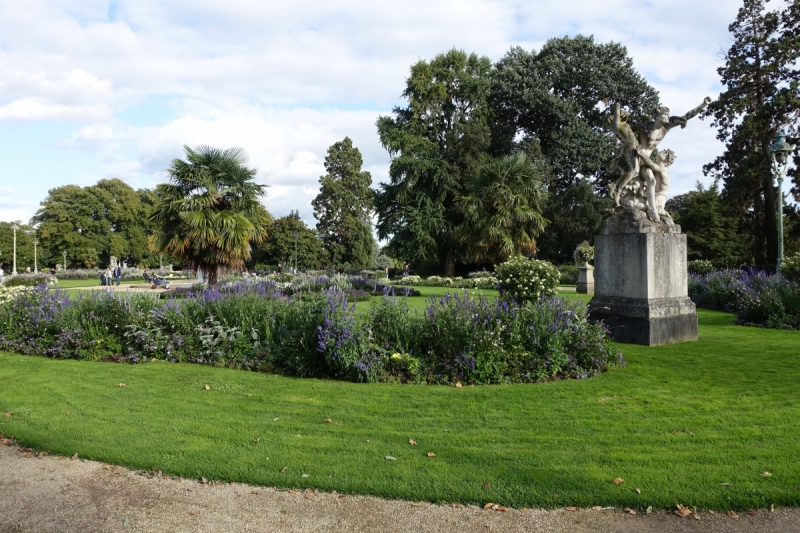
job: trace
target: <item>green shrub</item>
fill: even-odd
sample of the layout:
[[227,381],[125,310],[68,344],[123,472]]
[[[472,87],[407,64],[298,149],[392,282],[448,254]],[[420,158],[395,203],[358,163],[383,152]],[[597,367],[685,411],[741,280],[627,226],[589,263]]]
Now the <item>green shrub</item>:
[[4,279],[3,286],[8,287],[33,287],[39,285],[47,285],[57,283],[57,279],[53,278],[50,274],[44,273],[26,273],[13,276],[11,276]]
[[574,265],[564,265],[557,267],[559,274],[559,284],[576,284],[578,279],[579,273],[578,267]]
[[712,262],[708,260],[695,260],[687,262],[687,266],[688,272],[699,275],[704,275],[709,273],[715,270],[714,266]]
[[800,253],[798,253],[785,259],[781,265],[780,270],[781,275],[788,280],[800,283]]
[[558,270],[549,262],[518,257],[496,267],[496,276],[499,282],[499,288],[502,298],[509,301],[513,300],[521,304],[525,302],[536,301],[544,297],[549,297],[556,294],[560,276]]

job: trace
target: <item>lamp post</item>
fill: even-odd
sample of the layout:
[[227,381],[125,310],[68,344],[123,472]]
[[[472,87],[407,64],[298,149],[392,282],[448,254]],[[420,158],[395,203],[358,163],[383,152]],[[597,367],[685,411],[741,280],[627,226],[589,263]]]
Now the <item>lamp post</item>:
[[788,155],[795,150],[795,146],[788,144],[785,139],[785,135],[783,131],[778,131],[774,141],[769,148],[773,169],[777,176],[778,186],[778,247],[777,268],[779,269],[784,259],[783,254],[783,202],[782,185],[788,164]]
[[294,233],[295,244],[294,265],[294,271],[296,274],[297,270],[297,249],[298,235],[298,231],[295,230]]
[[19,227],[15,222],[12,226],[13,234],[13,262],[12,275],[17,275],[17,268],[16,245],[16,234]]
[[66,272],[66,263],[67,253],[64,249],[64,251],[62,251],[63,261],[63,267]]
[[34,245],[34,273],[38,273],[38,263],[37,252],[38,240],[34,239],[33,243]]

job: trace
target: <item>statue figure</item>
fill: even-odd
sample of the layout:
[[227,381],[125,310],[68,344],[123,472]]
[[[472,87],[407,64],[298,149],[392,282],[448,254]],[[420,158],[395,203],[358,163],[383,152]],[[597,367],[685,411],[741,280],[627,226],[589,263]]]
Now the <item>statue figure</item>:
[[[621,146],[618,153],[607,168],[611,172],[617,172],[621,175],[614,184],[609,185],[609,191],[618,206],[642,209],[642,197],[646,197],[646,212],[653,222],[660,223],[663,216],[669,224],[671,220],[663,207],[671,184],[667,168],[675,159],[675,153],[668,149],[661,156],[657,151],[657,147],[669,131],[676,126],[685,127],[689,119],[693,118],[712,101],[707,96],[701,105],[693,109],[683,116],[669,116],[669,109],[665,107],[659,108],[659,114],[653,122],[645,123],[628,123],[627,114],[620,111],[619,104],[615,104],[613,113],[609,120],[611,127]],[[627,171],[622,166],[623,158],[627,164]],[[622,195],[630,196],[622,202]]]

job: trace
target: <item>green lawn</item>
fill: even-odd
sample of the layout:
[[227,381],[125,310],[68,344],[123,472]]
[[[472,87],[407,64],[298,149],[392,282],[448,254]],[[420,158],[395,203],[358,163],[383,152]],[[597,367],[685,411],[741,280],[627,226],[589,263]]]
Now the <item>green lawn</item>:
[[0,433],[53,454],[72,455],[185,477],[230,480],[280,487],[307,487],[396,498],[481,504],[491,502],[519,507],[597,505],[670,507],[678,504],[723,510],[800,504],[800,402],[800,332],[737,327],[729,314],[700,310],[700,341],[654,348],[618,344],[629,364],[588,380],[499,386],[455,387],[370,384],[301,379],[192,365],[159,362],[135,365],[53,360],[0,353],[0,413],[14,411],[10,417],[0,416]]

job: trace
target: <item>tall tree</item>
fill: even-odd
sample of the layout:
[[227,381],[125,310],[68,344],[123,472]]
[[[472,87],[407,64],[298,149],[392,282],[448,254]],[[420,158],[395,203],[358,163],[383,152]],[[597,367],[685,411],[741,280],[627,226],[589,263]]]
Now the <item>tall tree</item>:
[[254,245],[251,259],[249,263],[255,269],[276,268],[278,263],[282,263],[282,267],[290,267],[294,265],[295,249],[297,253],[298,270],[318,269],[328,265],[328,254],[314,230],[308,227],[301,219],[298,211],[292,211],[289,215],[276,219],[270,227],[268,238],[262,242]]
[[778,128],[793,116],[796,122],[800,103],[797,92],[797,79],[791,80],[791,69],[798,57],[795,35],[789,36],[780,33],[797,9],[796,2],[790,2],[788,11],[767,11],[764,0],[744,0],[735,20],[729,27],[734,42],[724,57],[726,64],[718,69],[725,91],[705,110],[704,115],[713,117],[712,125],[718,129],[717,138],[725,143],[725,152],[704,168],[704,172],[720,175],[724,183],[724,196],[730,208],[742,222],[742,228],[752,227],[753,253],[757,262],[774,264],[777,259],[777,211],[776,194],[768,149]]
[[737,261],[742,260],[743,247],[741,240],[737,235],[738,221],[728,216],[720,196],[718,181],[716,179],[711,186],[705,189],[698,181],[696,190],[667,200],[666,206],[676,223],[680,225],[683,233],[687,235],[688,259],[705,259],[710,260],[732,258]]
[[312,202],[319,236],[333,263],[339,265],[346,263],[358,268],[369,266],[373,251],[373,240],[370,222],[370,218],[374,208],[373,192],[370,186],[372,181],[370,173],[361,169],[363,161],[360,151],[354,147],[350,138],[346,136],[343,141],[337,142],[329,148],[325,162],[327,174],[319,178],[321,187],[318,195]]
[[488,160],[468,180],[468,195],[459,199],[464,218],[463,222],[456,230],[456,236],[466,247],[468,253],[475,261],[500,263],[515,255],[528,255],[537,251],[536,239],[543,231],[547,222],[542,213],[542,203],[547,194],[542,177],[547,170],[542,161],[532,163],[523,151],[511,155]]
[[158,200],[150,217],[156,228],[156,233],[151,237],[150,246],[155,253],[165,253],[179,258],[190,264],[194,272],[202,271],[210,286],[216,286],[220,269],[242,269],[251,254],[251,242],[259,242],[267,237],[267,227],[272,219],[260,202],[267,186],[254,183],[256,171],[247,167],[247,154],[239,147],[222,150],[202,145],[194,149],[184,145],[187,160],[175,159],[167,170],[170,181],[157,187]]
[[[494,114],[491,151],[495,154],[507,154],[521,144],[538,145],[552,167],[552,175],[548,181],[549,197],[544,206],[545,216],[552,221],[539,240],[539,255],[555,261],[570,261],[575,246],[585,240],[592,240],[603,220],[602,210],[610,206],[604,194],[609,177],[605,168],[613,155],[616,141],[608,129],[608,110],[615,102],[628,109],[632,119],[641,119],[651,114],[659,105],[658,94],[635,69],[625,47],[617,43],[596,43],[591,36],[551,38],[538,52],[513,47],[497,64],[493,77],[491,101]],[[592,187],[601,195],[592,194]]]
[[380,238],[389,238],[388,248],[389,254],[411,263],[417,268],[434,266],[444,270],[446,275],[454,275],[457,258],[464,255],[464,247],[456,240],[455,229],[464,221],[457,200],[466,194],[466,178],[475,172],[482,154],[490,145],[489,109],[488,102],[492,65],[488,58],[453,49],[428,61],[420,61],[413,65],[402,96],[408,101],[407,107],[395,107],[392,116],[379,117],[377,124],[380,141],[392,157],[389,173],[391,182],[382,185],[376,197],[377,227]]

